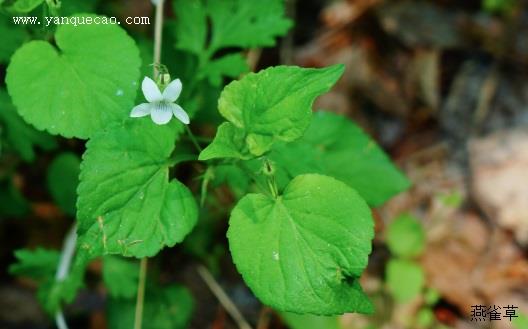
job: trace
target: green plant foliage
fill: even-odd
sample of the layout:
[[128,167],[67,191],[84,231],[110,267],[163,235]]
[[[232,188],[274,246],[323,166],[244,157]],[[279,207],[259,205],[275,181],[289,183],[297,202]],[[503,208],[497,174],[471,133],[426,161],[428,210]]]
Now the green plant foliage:
[[243,73],[247,72],[249,68],[245,58],[240,54],[236,53],[226,55],[218,59],[215,59],[207,63],[204,67],[202,71],[207,73],[202,73],[202,76],[206,76],[211,84],[214,86],[220,86],[222,81],[222,77],[236,78]]
[[431,326],[434,322],[435,320],[435,315],[432,309],[428,308],[424,308],[420,310],[419,310],[416,316],[416,318],[415,322],[417,323],[420,328],[427,328]]
[[[18,111],[25,120],[41,130],[46,130],[53,134],[58,134],[68,137],[88,138],[111,122],[120,121],[128,115],[135,98],[140,65],[139,52],[133,40],[117,25],[104,24],[90,25],[61,25],[57,28],[55,39],[58,49],[49,43],[42,41],[32,41],[23,45],[13,56],[7,71],[6,79],[9,92]],[[93,19],[94,15],[78,16]]]
[[[179,23],[176,30],[178,42],[176,47],[200,54],[205,50],[211,54],[222,48],[235,47],[267,47],[275,45],[275,38],[283,35],[292,27],[292,22],[284,16],[284,5],[282,0],[272,0],[260,3],[241,0],[210,0],[206,1],[194,0],[190,1],[176,0],[174,6]],[[211,18],[211,41],[207,44],[207,17]]]
[[275,45],[275,38],[283,35],[289,30],[292,25],[291,21],[284,17],[284,2],[281,0],[271,0],[264,2],[250,2],[242,0],[209,0],[207,3],[212,25],[212,33],[209,47],[210,51],[228,47],[242,47],[249,48],[261,46],[271,46]]
[[5,135],[9,147],[15,150],[21,157],[25,161],[30,162],[35,159],[35,148],[38,147],[44,150],[50,150],[56,148],[56,142],[54,138],[46,133],[37,131],[26,123],[23,120],[17,113],[10,101],[6,92],[0,89],[0,126],[1,130],[0,135]]
[[[76,220],[77,240],[69,233],[62,253],[43,249],[17,251],[11,274],[31,277],[38,283],[38,299],[51,317],[73,300],[83,284],[87,262],[102,257],[102,277],[107,293],[108,328],[133,328],[138,286],[143,287],[136,258],[154,257],[163,249],[184,241],[200,219],[200,224],[183,249],[219,273],[226,246],[217,239],[231,211],[227,236],[234,263],[251,290],[264,303],[284,313],[283,318],[294,328],[340,328],[336,317],[317,317],[351,312],[372,313],[374,308],[358,282],[367,265],[374,231],[370,205],[377,206],[410,184],[376,143],[348,119],[327,113],[312,114],[313,101],[332,87],[345,71],[342,64],[317,69],[282,65],[246,75],[222,89],[225,79],[236,79],[249,70],[245,54],[250,48],[274,46],[277,37],[284,36],[293,23],[286,17],[284,0],[255,1],[241,0],[173,0],[176,19],[164,19],[163,38],[148,39],[149,27],[129,27],[138,33],[133,40],[120,26],[107,24],[60,24],[48,27],[28,24],[18,27],[7,18],[0,19],[0,33],[7,35],[0,46],[0,65],[8,64],[6,75],[7,93],[0,89],[0,137],[2,154],[17,151],[26,162],[36,160],[36,147],[47,151],[56,145],[54,138],[32,127],[69,138],[87,139],[84,155],[58,152],[47,168],[47,186],[57,206]],[[158,272],[161,261],[149,261],[142,328],[170,329],[187,327],[193,310],[194,300],[186,289],[176,285],[159,286]],[[144,102],[144,95],[137,96],[139,75],[150,76],[163,91],[168,78],[181,80],[183,88],[179,100],[192,119],[189,127],[174,120],[164,125],[155,124],[150,117],[130,117],[133,106]],[[59,17],[99,9],[119,16],[112,4],[89,0],[48,1],[40,8],[43,0],[0,0],[2,8],[34,16]],[[51,157],[44,154],[39,161],[20,170],[18,156],[6,157],[0,193],[0,213],[5,202],[22,209],[25,201],[13,182],[18,175],[40,170]],[[415,264],[389,265],[388,277],[408,271],[416,284]],[[417,255],[417,242],[396,229],[394,234],[412,245],[397,255]],[[81,142],[61,140],[66,150],[83,149]],[[165,111],[154,96],[145,95],[152,107]],[[73,17],[86,22],[103,16],[81,14]],[[154,45],[161,46],[161,60],[152,55]],[[217,129],[213,142],[207,133]],[[229,205],[239,200],[232,212]]]
[[80,248],[93,258],[105,254],[121,254],[125,256],[145,257],[154,255],[164,246],[172,246],[181,241],[193,228],[197,219],[197,207],[193,196],[186,186],[175,180],[168,181],[169,168],[172,164],[170,157],[174,148],[174,142],[181,128],[181,124],[174,122],[164,126],[157,126],[149,118],[128,120],[94,136],[88,143],[81,167],[80,184],[78,190],[78,211]]
[[132,299],[136,295],[138,282],[139,270],[138,262],[131,261],[118,256],[105,256],[103,262],[103,280],[111,297],[116,298]]
[[79,179],[80,167],[80,159],[74,153],[62,153],[57,156],[50,165],[48,169],[47,182],[48,188],[58,206],[67,214],[71,216],[75,216],[76,210],[76,191]]
[[244,170],[239,167],[235,165],[220,165],[214,168],[214,178],[212,184],[214,186],[218,186],[222,184],[227,184],[238,199],[245,195],[248,191],[251,184],[251,179]]
[[242,0],[174,0],[174,7],[177,18],[174,31],[176,42],[176,48],[195,54],[200,60],[199,77],[207,77],[213,85],[219,86],[224,76],[233,78],[248,71],[248,66],[244,58],[238,53],[224,55],[218,58],[213,57],[221,49],[237,47],[267,47],[275,45],[275,38],[286,34],[293,23],[285,15],[284,4],[283,0],[271,0],[264,2],[253,2]]
[[309,314],[298,314],[285,312],[281,312],[280,314],[285,323],[292,329],[342,329],[342,327],[339,323],[339,318],[335,316],[317,316]]
[[205,160],[221,157],[249,158],[259,156],[270,150],[274,143],[280,141],[288,142],[293,141],[301,137],[310,124],[312,111],[311,107],[316,97],[327,91],[332,87],[342,74],[344,69],[341,64],[321,69],[307,69],[296,67],[280,66],[267,69],[255,74],[251,72],[239,81],[233,82],[224,88],[219,100],[219,112],[230,122],[220,127],[216,138],[200,155],[200,160]]
[[44,308],[50,315],[54,315],[63,302],[71,303],[75,297],[78,289],[82,287],[83,283],[85,264],[75,267],[67,277],[60,281],[55,281],[55,273],[57,270],[60,256],[57,251],[38,248],[34,250],[21,249],[14,252],[18,262],[9,266],[9,272],[12,274],[29,277],[37,281],[39,285],[37,296]]
[[482,0],[482,6],[484,10],[489,12],[492,13],[503,13],[511,11],[514,6],[516,5],[517,1],[518,0]]
[[516,329],[528,329],[528,315],[520,313],[518,317],[513,319],[512,321],[513,323],[513,327]]
[[70,16],[75,14],[86,13],[90,13],[94,12],[97,4],[100,0],[61,0],[60,13],[64,16]]
[[393,196],[409,187],[409,182],[403,174],[398,170],[379,146],[356,125],[342,116],[326,112],[316,112],[309,128],[302,138],[292,143],[277,143],[269,157],[276,162],[285,177],[281,185],[298,175],[306,173],[319,173],[332,176],[350,185],[372,206],[378,206]]
[[47,280],[38,288],[37,297],[47,313],[53,316],[59,310],[63,303],[69,304],[73,302],[79,289],[83,287],[84,267],[82,267],[70,274],[62,281]]
[[393,259],[389,261],[387,267],[386,278],[388,287],[395,300],[402,303],[408,302],[420,294],[425,282],[425,276],[421,267],[413,262],[405,260]]
[[439,292],[436,289],[432,288],[428,288],[425,293],[424,296],[424,301],[426,305],[432,306],[434,305],[440,300],[441,296]]
[[25,29],[19,26],[12,24],[11,17],[0,15],[0,34],[2,37],[2,41],[0,44],[0,63],[7,63],[12,55],[15,51],[28,37]]
[[290,182],[281,196],[275,199],[261,194],[250,194],[243,198],[232,211],[229,223],[228,238],[233,259],[239,271],[250,288],[265,304],[282,311],[328,315],[350,312],[370,313],[374,309],[361,289],[358,280],[367,263],[368,256],[371,251],[371,240],[374,234],[370,210],[363,200],[352,188],[330,177],[312,174],[299,176]]
[[[186,288],[176,285],[172,285],[167,287],[160,287],[148,286],[146,291],[142,329],[186,329],[194,309],[194,300],[191,294]],[[113,298],[108,301],[107,311],[109,328],[116,329],[129,329],[134,327],[135,299],[117,299]]]
[[12,264],[9,268],[9,273],[24,276],[37,280],[42,280],[54,275],[60,257],[59,252],[42,248],[38,248],[33,250],[22,249],[15,251],[15,258],[17,259],[17,263]]
[[391,252],[395,255],[402,257],[413,257],[421,254],[425,246],[425,232],[420,222],[415,218],[409,215],[401,215],[390,224],[387,230],[386,242]]
[[12,14],[26,14],[30,12],[35,9],[42,4],[45,0],[17,0],[5,9]]

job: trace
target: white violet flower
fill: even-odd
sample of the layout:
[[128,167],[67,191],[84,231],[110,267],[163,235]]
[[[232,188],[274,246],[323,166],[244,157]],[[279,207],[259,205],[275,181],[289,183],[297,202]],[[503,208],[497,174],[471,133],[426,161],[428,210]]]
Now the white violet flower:
[[173,115],[184,124],[189,124],[190,120],[188,115],[182,107],[174,103],[178,98],[182,90],[182,82],[178,79],[174,80],[168,84],[162,93],[156,83],[150,77],[145,77],[142,83],[142,91],[148,103],[143,103],[134,107],[129,115],[132,117],[142,117],[150,115],[154,123],[161,125],[168,123],[171,119]]

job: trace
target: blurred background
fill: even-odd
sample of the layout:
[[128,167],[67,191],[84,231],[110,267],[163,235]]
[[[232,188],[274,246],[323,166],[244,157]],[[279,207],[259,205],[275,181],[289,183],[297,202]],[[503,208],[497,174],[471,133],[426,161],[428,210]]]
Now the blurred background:
[[[325,318],[278,313],[260,304],[248,290],[233,266],[225,240],[226,221],[209,223],[207,235],[198,227],[190,241],[162,253],[158,260],[160,281],[176,281],[188,288],[193,300],[188,328],[238,328],[197,272],[197,264],[205,262],[216,276],[217,283],[254,328],[330,329],[381,328],[528,328],[528,3],[518,0],[408,0],[287,0],[287,12],[296,25],[276,48],[250,51],[247,55],[254,70],[280,64],[317,67],[340,63],[347,65],[344,76],[332,91],[318,99],[314,108],[334,111],[351,118],[373,136],[412,181],[412,187],[375,210],[376,234],[373,252],[361,283],[377,307],[373,316],[351,314]],[[75,167],[84,146],[80,141],[57,139],[30,129],[23,130],[22,146],[4,127],[15,124],[4,118],[0,123],[0,242],[0,263],[4,270],[15,261],[13,251],[25,247],[43,246],[59,249],[75,212],[63,211],[75,203],[52,189],[55,172]],[[51,328],[54,324],[42,310],[35,296],[35,281],[0,273],[0,328]],[[85,287],[67,311],[71,328],[111,328],[105,289],[99,278],[103,275],[101,261],[89,265]],[[98,2],[97,12],[120,17],[153,15],[149,1],[123,0]],[[503,318],[495,321],[475,319],[477,306],[499,311]],[[150,32],[151,26],[127,26],[132,33]],[[57,155],[65,151],[77,156],[61,158],[62,164],[57,164]],[[215,192],[220,197],[229,194],[220,186]],[[1,64],[2,87],[6,65]],[[228,196],[223,199],[227,205],[233,200]],[[505,314],[515,314],[511,321]]]

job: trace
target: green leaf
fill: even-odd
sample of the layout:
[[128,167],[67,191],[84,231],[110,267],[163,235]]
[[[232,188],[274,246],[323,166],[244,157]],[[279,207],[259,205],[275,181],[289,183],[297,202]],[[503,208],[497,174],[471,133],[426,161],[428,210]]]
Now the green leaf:
[[393,165],[391,161],[379,146],[355,124],[344,117],[327,112],[315,112],[313,121],[303,137],[297,141],[288,144],[280,143],[275,146],[269,157],[279,165],[279,170],[285,178],[285,182],[299,174],[310,173],[318,173],[332,176],[346,183],[358,191],[361,196],[372,206],[378,206],[391,197],[409,187],[409,182],[403,174]]
[[435,321],[435,315],[432,309],[430,308],[422,308],[422,309],[418,311],[415,322],[418,324],[419,328],[429,328]]
[[66,16],[82,13],[90,13],[95,12],[97,4],[100,0],[62,0],[61,2],[60,11],[61,15]]
[[56,281],[51,276],[51,279],[44,282],[39,288],[37,292],[37,297],[41,304],[49,315],[55,315],[57,311],[64,303],[68,304],[73,302],[73,301],[77,295],[78,290],[83,287],[84,283],[83,281],[84,277],[84,266],[82,270],[74,272],[74,273],[67,276],[64,280]]
[[285,17],[284,0],[253,1],[237,0],[208,0],[207,5],[208,14],[211,16],[212,29],[210,45],[210,49],[216,50],[221,48],[232,47],[242,47],[246,48],[259,47],[267,47],[274,46],[276,37],[285,35],[292,25],[292,21]]
[[[186,288],[176,285],[172,285],[167,287],[157,287],[147,286],[144,309],[142,329],[185,329],[191,317],[194,310],[194,300],[191,294]],[[107,305],[107,316],[110,329],[129,329],[134,327],[135,299],[119,299],[111,298]]]
[[206,46],[207,32],[207,15],[204,3],[200,0],[175,0],[173,7],[177,17],[174,31],[176,35],[176,48],[188,51],[196,55],[201,55]]
[[43,0],[16,0],[14,3],[6,8],[7,11],[14,14],[26,14],[37,8],[39,6],[45,1]]
[[183,126],[173,120],[170,124],[162,126],[155,125],[148,117],[142,119],[130,119],[95,135],[87,144],[87,150],[83,158],[78,195],[79,247],[91,257],[96,257],[103,254],[121,254],[125,256],[146,257],[154,255],[165,246],[172,246],[181,241],[191,231],[197,220],[197,205],[190,191],[182,184],[176,180],[169,181],[169,167],[173,164],[170,158],[173,151],[176,138]]
[[409,215],[401,215],[393,221],[389,226],[387,230],[387,235],[386,239],[388,247],[393,254],[402,257],[413,257],[421,254],[425,246],[425,232],[420,222],[415,218]]
[[[276,38],[284,35],[292,25],[292,21],[285,17],[284,0],[270,0],[263,2],[253,2],[242,0],[210,0],[206,1],[194,0],[175,0],[173,5],[177,19],[177,23],[175,31],[177,40],[176,47],[193,53],[200,56],[206,52],[211,55],[221,48],[240,47],[246,48],[259,47],[274,47]],[[211,23],[211,40],[207,45],[208,25],[208,18]]]
[[317,316],[309,314],[298,314],[285,312],[281,312],[280,314],[282,318],[288,326],[292,329],[343,329],[339,323],[339,318],[335,316],[330,317],[326,316]]
[[211,144],[200,153],[199,160],[205,160],[222,157],[225,158],[231,158],[250,159],[251,157],[244,140],[244,132],[228,122],[224,122],[218,127],[215,139]]
[[329,315],[351,312],[369,313],[373,311],[373,307],[359,285],[359,277],[367,264],[368,256],[371,251],[371,241],[374,235],[371,212],[364,200],[351,188],[345,184],[327,176],[311,174],[299,176],[290,182],[281,196],[276,199],[260,194],[250,194],[243,198],[232,211],[229,223],[228,238],[232,256],[237,268],[250,288],[262,302],[280,311]]
[[[116,25],[106,24],[87,24],[83,25],[61,25],[57,28],[55,39],[58,49],[49,43],[42,41],[32,41],[24,45],[14,54],[8,67],[6,80],[9,92],[18,111],[25,120],[39,129],[69,137],[88,138],[111,122],[118,122],[127,117],[134,104],[140,65],[139,52],[134,42],[123,29]],[[80,19],[88,17],[106,19],[102,16],[89,15],[85,16],[74,16]]]
[[[283,66],[273,67],[256,73],[250,73],[240,80],[233,82],[224,88],[219,100],[219,111],[232,125],[230,129],[230,134],[218,134],[211,144],[200,155],[200,160],[222,157],[230,157],[247,158],[261,155],[270,150],[272,145],[278,141],[291,142],[301,137],[310,124],[313,103],[316,97],[329,90],[342,74],[344,65],[335,65],[321,69],[309,69],[292,66]],[[230,145],[230,155],[209,150],[225,144]],[[233,136],[237,136],[235,145],[232,144]],[[243,156],[236,156],[236,151]],[[243,140],[245,146],[240,145]]]
[[20,47],[23,43],[28,37],[27,33],[23,27],[16,25],[11,21],[11,17],[0,15],[0,34],[2,37],[2,41],[0,44],[0,63],[7,63],[12,55],[18,47]]
[[54,138],[45,132],[39,132],[32,127],[25,123],[23,119],[19,116],[11,103],[7,94],[4,90],[0,90],[0,128],[5,129],[6,138],[9,145],[10,146],[19,153],[23,160],[30,162],[35,159],[35,148],[38,147],[44,150],[50,150],[56,147],[56,142]]
[[403,303],[408,302],[417,296],[422,290],[425,280],[424,272],[420,266],[412,262],[405,260],[393,259],[389,261],[387,268],[387,284],[389,289],[393,296],[398,302]]
[[136,296],[137,290],[139,271],[138,263],[116,256],[106,256],[103,260],[103,279],[110,296],[117,298],[133,299]]
[[214,86],[220,86],[222,82],[222,77],[236,78],[242,74],[249,71],[249,67],[245,58],[240,54],[236,53],[234,54],[230,54],[208,62],[200,72],[207,77],[210,83]]
[[75,216],[76,210],[76,200],[77,196],[76,191],[79,182],[80,164],[80,160],[77,155],[70,153],[60,153],[53,161],[48,168],[47,181],[48,188],[58,206],[67,214],[71,216]]
[[64,302],[69,303],[73,301],[79,288],[83,286],[83,280],[85,267],[86,263],[81,266],[74,266],[68,276],[61,281],[55,281],[55,273],[57,269],[60,257],[59,251],[38,248],[34,250],[21,249],[14,252],[18,262],[9,266],[9,272],[14,275],[24,276],[29,277],[37,281],[39,285],[37,296],[44,309],[51,315],[55,314],[59,307]]
[[44,249],[39,247],[34,250],[22,249],[15,251],[15,258],[17,259],[17,263],[11,264],[9,267],[9,274],[28,277],[39,281],[47,279],[54,276],[60,256],[59,252],[55,250]]

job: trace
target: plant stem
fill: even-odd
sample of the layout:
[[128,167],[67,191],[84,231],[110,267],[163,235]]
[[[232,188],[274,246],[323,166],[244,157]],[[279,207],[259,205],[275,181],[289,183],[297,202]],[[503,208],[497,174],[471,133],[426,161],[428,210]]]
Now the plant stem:
[[236,323],[240,329],[252,329],[252,328],[235,305],[221,287],[216,281],[212,275],[205,266],[200,265],[197,267],[197,271],[209,288],[217,298],[226,311],[227,311]]
[[[68,274],[73,256],[74,256],[75,248],[77,240],[76,225],[74,224],[66,236],[64,242],[63,247],[61,253],[60,259],[55,278],[56,281],[59,282],[65,279]],[[63,313],[61,309],[59,309],[56,314],[55,317],[56,324],[59,329],[68,329]]]
[[190,129],[188,125],[185,125],[186,131],[191,141],[200,154],[202,151],[202,149],[198,142],[196,138]]
[[155,17],[155,21],[154,44],[154,79],[156,80],[158,73],[158,66],[155,64],[160,64],[161,58],[162,33],[163,24],[163,20],[164,0],[159,0],[157,7],[156,5]]
[[146,257],[141,259],[140,264],[139,275],[138,286],[136,306],[135,312],[135,316],[134,329],[141,329],[143,320],[143,313],[145,293],[146,280],[147,272],[148,260]]
[[[155,10],[155,20],[154,43],[154,52],[153,57],[154,61],[153,70],[153,76],[155,81],[157,80],[159,64],[161,64],[162,31],[163,27],[163,22],[164,0],[158,0]],[[148,258],[141,258],[140,264],[138,286],[135,315],[134,329],[141,329],[142,327],[143,314],[145,294],[146,276],[147,274]]]

